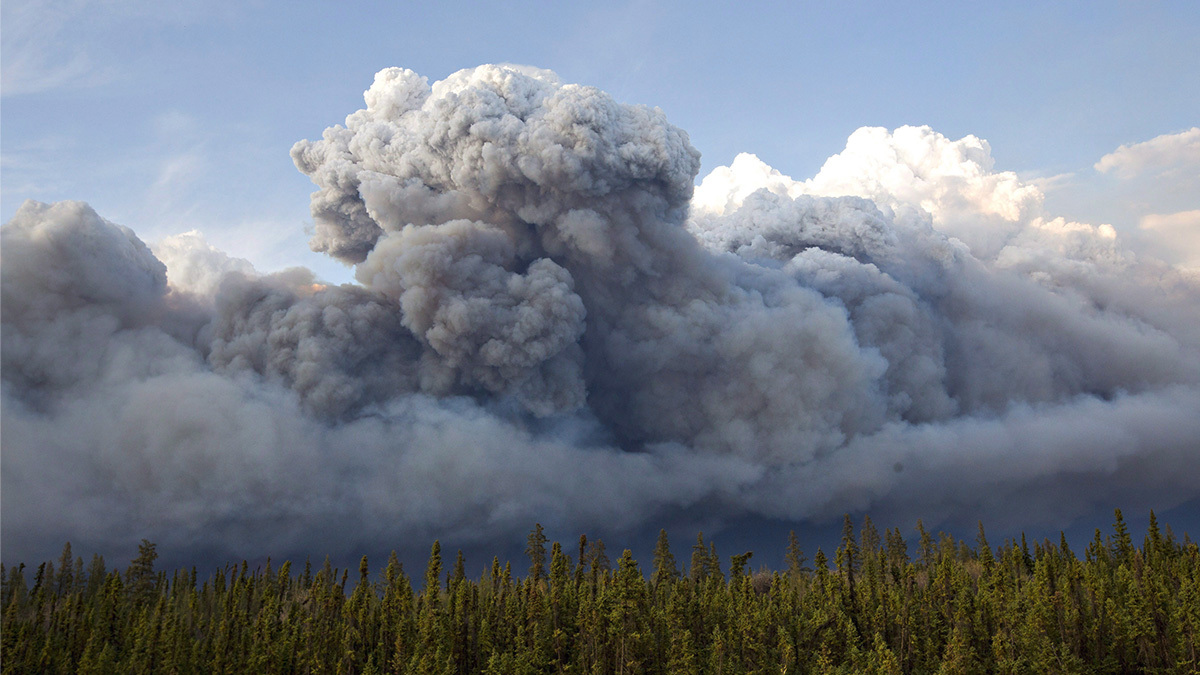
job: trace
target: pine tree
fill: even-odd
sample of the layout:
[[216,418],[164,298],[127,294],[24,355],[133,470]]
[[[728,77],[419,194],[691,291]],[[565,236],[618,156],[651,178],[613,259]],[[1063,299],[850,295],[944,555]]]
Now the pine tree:
[[464,581],[466,577],[465,570],[465,562],[462,550],[458,549],[454,565],[447,582],[447,592],[452,591],[456,585]]
[[407,670],[420,675],[431,675],[449,672],[450,647],[442,619],[442,610],[440,594],[440,582],[442,565],[440,541],[435,541],[432,548],[425,575],[425,589],[420,604],[418,623],[417,647]]
[[799,544],[795,530],[791,530],[789,534],[785,558],[788,573],[795,579],[800,578],[807,569],[804,564],[807,559]]
[[680,630],[672,631],[666,671],[667,675],[692,675],[700,671],[690,630],[684,629]]
[[441,571],[442,565],[440,539],[435,541],[432,547],[425,574],[425,587],[424,594],[426,599],[436,601],[439,595]]
[[594,574],[598,573],[604,574],[611,570],[611,563],[606,553],[606,547],[602,539],[598,538],[590,543],[588,554],[589,566]]
[[126,580],[127,588],[133,597],[143,602],[149,601],[153,595],[156,576],[153,568],[154,562],[158,557],[155,544],[146,539],[142,539],[138,549],[138,556],[134,558],[126,572]]
[[658,535],[653,555],[653,565],[654,571],[652,579],[652,584],[655,589],[674,580],[678,577],[678,571],[674,557],[669,548],[668,536],[665,529],[661,529]]
[[853,523],[848,513],[844,515],[842,535],[842,545],[838,550],[836,559],[838,570],[844,574],[847,581],[848,594],[850,601],[854,602],[855,592],[855,572],[859,562],[859,549],[855,540]]
[[721,569],[720,560],[716,547],[715,542],[710,541],[708,555],[706,561],[706,576],[724,579],[723,573]]
[[1160,531],[1155,513],[1151,509],[1149,517],[1149,522],[1146,536],[1143,542],[1143,555],[1148,562],[1158,562],[1158,560],[1164,553],[1163,538]]
[[931,537],[925,528],[922,520],[918,519],[916,528],[919,534],[919,557],[918,562],[921,567],[926,569],[930,568],[934,564],[933,553],[933,545]]
[[864,514],[863,524],[860,531],[860,538],[861,542],[860,551],[865,557],[880,549],[880,536],[869,515],[870,514]]
[[577,586],[583,583],[584,575],[587,565],[587,539],[586,534],[581,534],[579,539],[578,548],[578,555],[575,573],[575,580]]
[[59,560],[58,568],[58,575],[55,581],[55,591],[56,595],[61,597],[73,592],[75,580],[74,575],[74,561],[70,542],[68,540],[65,544]]
[[[885,557],[865,518],[859,540],[844,532],[836,576],[820,548],[814,556],[815,575],[799,569],[796,537],[789,537],[788,573],[748,575],[748,554],[732,556],[730,583],[712,568],[716,547],[698,536],[694,567],[703,583],[676,582],[665,535],[660,537],[654,573],[646,580],[627,550],[613,574],[594,569],[590,585],[559,544],[551,546],[547,576],[514,582],[509,564],[495,560],[476,582],[466,578],[461,552],[445,577],[439,542],[433,545],[423,590],[415,593],[394,553],[379,584],[372,584],[366,557],[360,561],[357,585],[347,588],[350,570],[335,569],[327,558],[314,580],[310,566],[295,578],[287,561],[274,573],[269,557],[264,571],[250,570],[247,562],[218,569],[197,588],[197,570],[155,573],[147,545],[127,569],[107,571],[96,557],[90,573],[69,553],[32,569],[32,588],[26,583],[25,566],[0,566],[1,673],[294,672],[427,673],[676,672],[1003,672],[1191,672],[1200,668],[1200,548],[1186,535],[1181,543],[1154,516],[1139,549],[1130,541],[1122,564],[1121,526],[1112,540],[1096,535],[1080,561],[1064,541],[1036,543],[1034,560],[1023,537],[992,550],[980,524],[975,548],[944,534],[921,555],[929,565],[911,564],[900,530],[887,530]],[[849,575],[857,560],[855,602],[849,602]],[[134,590],[149,578],[149,596]]]
[[382,616],[381,643],[388,651],[384,659],[391,671],[399,673],[403,672],[415,649],[415,633],[414,600],[411,585],[394,551],[390,555],[385,572],[385,580],[386,586],[382,603]]
[[708,550],[703,539],[703,532],[697,533],[697,541],[692,550],[691,560],[689,570],[689,576],[693,582],[697,582],[705,578],[708,572]]
[[967,630],[960,622],[956,622],[952,630],[950,638],[943,653],[941,666],[938,671],[939,675],[973,675],[983,671],[974,649],[971,645],[968,637]]
[[746,566],[749,560],[753,555],[753,551],[748,551],[742,554],[738,554],[731,556],[730,569],[730,580],[731,584],[742,577],[745,573]]
[[980,520],[978,523],[977,546],[977,554],[981,563],[986,569],[990,569],[995,562],[995,558],[992,550],[986,538],[983,524]]
[[529,579],[535,585],[545,577],[546,550],[547,539],[542,526],[539,522],[528,536],[525,554],[530,558]]
[[618,563],[618,569],[613,581],[613,595],[614,605],[611,615],[617,673],[639,673],[644,671],[645,647],[649,636],[645,586],[642,576],[629,549],[625,549]]
[[1133,548],[1132,539],[1125,524],[1121,510],[1118,507],[1115,512],[1113,551],[1113,556],[1119,564],[1123,564],[1127,565],[1131,564],[1133,555]]

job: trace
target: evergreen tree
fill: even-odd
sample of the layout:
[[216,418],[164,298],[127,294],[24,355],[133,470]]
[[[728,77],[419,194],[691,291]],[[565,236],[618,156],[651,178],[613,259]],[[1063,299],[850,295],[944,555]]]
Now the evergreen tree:
[[588,555],[589,566],[594,573],[604,574],[611,570],[611,563],[606,553],[606,547],[603,541],[598,538],[590,543]]
[[807,570],[805,563],[807,559],[799,544],[795,530],[791,530],[789,533],[785,557],[788,573],[794,578],[798,578],[804,574]]
[[525,553],[530,559],[529,577],[535,585],[545,577],[546,549],[547,538],[542,526],[539,522],[528,536]]
[[678,576],[678,571],[674,557],[669,548],[668,536],[665,529],[661,529],[658,535],[653,555],[653,565],[654,571],[652,579],[652,583],[655,588],[675,580]]
[[995,560],[994,554],[986,538],[983,524],[981,520],[978,522],[977,547],[978,557],[983,566],[988,569],[994,564]]
[[723,579],[723,573],[720,564],[720,558],[717,552],[715,542],[709,541],[709,550],[707,558],[705,562],[706,570],[706,576],[719,578]]
[[613,608],[610,620],[613,631],[612,640],[617,673],[639,673],[645,671],[645,662],[649,656],[646,651],[649,635],[645,583],[629,548],[625,549],[618,563],[618,569],[613,581]]
[[586,534],[581,534],[579,538],[577,564],[575,574],[575,580],[577,585],[582,584],[587,564],[587,539]]
[[68,540],[65,544],[59,559],[58,570],[58,575],[55,581],[55,595],[61,597],[73,592],[75,580],[74,573],[74,561],[70,542]]
[[447,591],[452,591],[456,585],[464,581],[466,577],[465,570],[465,562],[462,550],[460,548],[457,553],[453,569],[447,581]]
[[753,551],[748,551],[742,554],[738,554],[731,556],[730,569],[730,579],[731,583],[741,578],[745,573],[746,566],[749,560],[753,555]]
[[1121,510],[1119,508],[1115,510],[1114,535],[1112,554],[1119,564],[1131,564],[1133,555],[1133,548],[1132,539],[1125,524]]
[[[497,557],[476,582],[466,578],[461,552],[445,577],[439,542],[432,548],[423,590],[415,591],[393,553],[378,583],[372,583],[367,558],[360,559],[356,585],[347,587],[350,569],[336,569],[327,557],[314,579],[310,564],[296,577],[290,563],[251,570],[246,562],[218,569],[200,581],[195,569],[156,573],[148,541],[125,570],[107,570],[96,556],[90,570],[71,552],[32,568],[0,566],[0,673],[475,673],[662,673],[699,672],[1034,673],[1038,672],[1185,673],[1200,669],[1200,548],[1186,534],[1181,542],[1153,516],[1140,549],[1134,546],[1119,514],[1114,538],[1094,537],[1081,561],[1063,539],[1036,543],[1032,554],[1024,537],[992,549],[980,524],[975,549],[943,533],[935,545],[925,532],[920,565],[910,562],[900,530],[887,530],[883,549],[866,518],[858,539],[847,531],[838,550],[838,574],[831,574],[825,553],[817,549],[813,572],[798,567],[799,553],[788,556],[788,573],[748,573],[749,554],[732,556],[729,581],[712,568],[715,546],[699,537],[693,550],[697,582],[676,579],[665,536],[660,537],[654,572],[646,579],[628,550],[612,574],[593,566],[590,584],[557,542],[551,546],[547,573],[517,581]],[[799,549],[789,536],[789,554]]]
[[847,581],[848,595],[853,602],[855,594],[855,574],[859,561],[859,548],[855,540],[853,524],[849,515],[845,513],[843,522],[842,539],[842,546],[838,549],[836,561],[839,571],[844,574]]
[[155,544],[146,539],[142,539],[138,549],[138,554],[127,569],[126,576],[126,583],[128,591],[133,597],[142,602],[148,601],[153,596],[156,577],[153,567],[155,561],[158,557]]
[[697,533],[697,541],[692,550],[691,560],[689,570],[689,576],[693,582],[701,581],[707,575],[709,567],[708,556],[708,550],[703,539],[703,532]]
[[439,596],[441,569],[442,569],[441,548],[439,539],[434,541],[427,564],[425,576],[425,589],[424,593],[426,601],[436,602]]

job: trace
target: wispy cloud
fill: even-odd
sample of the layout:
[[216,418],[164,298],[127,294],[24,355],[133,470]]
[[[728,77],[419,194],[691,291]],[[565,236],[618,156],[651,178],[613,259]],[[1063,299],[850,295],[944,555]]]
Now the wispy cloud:
[[[119,38],[121,32],[144,33],[163,26],[189,24],[214,18],[227,17],[232,9],[227,2],[217,3],[213,6],[193,0],[165,3],[152,2],[148,0],[6,0],[0,7],[3,31],[0,95],[9,96],[99,86],[113,82],[122,76],[121,69],[104,56],[111,50],[109,42]],[[114,34],[113,27],[123,30]]]
[[1192,268],[1200,269],[1200,208],[1181,212],[1162,214],[1148,214],[1139,220],[1139,228],[1162,246],[1162,255]]
[[1161,135],[1145,142],[1123,145],[1113,152],[1105,155],[1094,165],[1095,169],[1103,173],[1113,172],[1119,178],[1128,179],[1148,174],[1159,174],[1179,171],[1200,175],[1200,127],[1194,127],[1181,133]]
[[27,198],[45,198],[55,196],[71,186],[73,179],[65,169],[67,163],[55,159],[71,153],[77,146],[73,138],[56,133],[42,137],[11,142],[6,137],[3,151],[0,155],[0,170],[4,175],[3,187],[0,191],[0,201],[7,203],[11,200],[22,201]]
[[1143,229],[1161,231],[1180,229],[1186,229],[1194,230],[1196,235],[1200,236],[1200,209],[1168,214],[1151,214],[1144,217],[1139,225]]
[[1037,187],[1044,194],[1048,194],[1069,187],[1077,182],[1077,174],[1074,172],[1068,172],[1049,175],[1044,175],[1033,173],[1026,173],[1022,172],[1017,175],[1023,183]]
[[6,96],[41,92],[55,89],[94,86],[111,80],[115,73],[113,69],[97,63],[85,41],[72,38],[69,34],[73,25],[80,20],[89,3],[85,0],[9,0],[3,6],[4,40],[2,50],[3,64],[0,68],[0,93]]

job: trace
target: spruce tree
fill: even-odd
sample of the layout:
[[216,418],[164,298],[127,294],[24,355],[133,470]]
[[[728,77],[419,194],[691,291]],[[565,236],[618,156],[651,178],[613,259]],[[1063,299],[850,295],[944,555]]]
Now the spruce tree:
[[678,576],[678,571],[674,557],[670,550],[666,529],[661,529],[658,535],[653,555],[653,571],[652,583],[655,588],[675,580]]
[[530,559],[529,578],[533,584],[537,584],[545,577],[546,557],[546,548],[547,538],[544,533],[543,527],[539,522],[528,536],[525,553]]
[[795,529],[789,532],[785,558],[788,573],[795,579],[800,577],[806,570],[804,563],[807,559],[799,544]]
[[128,591],[132,596],[142,602],[149,601],[153,594],[156,575],[153,568],[154,562],[158,557],[155,544],[146,539],[142,539],[138,549],[138,555],[131,562],[126,572],[126,583]]
[[697,533],[697,543],[693,546],[689,571],[689,576],[694,583],[704,579],[708,572],[708,551],[703,539],[703,532]]
[[983,524],[981,520],[978,522],[977,547],[977,555],[981,563],[986,569],[990,569],[995,561],[995,556],[986,538]]
[[1125,524],[1121,510],[1118,507],[1115,511],[1114,533],[1115,535],[1113,542],[1113,555],[1119,564],[1131,564],[1133,555],[1133,548],[1132,539]]
[[753,555],[753,551],[748,551],[744,553],[731,556],[730,569],[730,580],[731,584],[742,577],[745,573],[747,564],[749,560]]

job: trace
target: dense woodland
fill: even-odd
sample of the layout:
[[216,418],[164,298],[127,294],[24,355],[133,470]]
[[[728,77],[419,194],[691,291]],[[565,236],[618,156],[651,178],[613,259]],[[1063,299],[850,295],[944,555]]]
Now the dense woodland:
[[840,545],[831,557],[817,549],[810,563],[793,535],[787,544],[786,571],[750,570],[751,552],[731,556],[725,570],[715,545],[699,536],[681,570],[663,532],[645,572],[628,550],[611,562],[602,542],[581,537],[572,557],[537,526],[528,537],[528,567],[520,577],[497,560],[477,579],[467,577],[461,553],[447,565],[436,541],[421,582],[415,585],[394,556],[374,574],[365,557],[357,570],[281,566],[250,570],[244,562],[199,579],[195,569],[171,573],[155,570],[156,547],[146,540],[126,570],[110,570],[98,555],[87,565],[66,546],[59,561],[3,570],[2,673],[1180,673],[1200,673],[1200,550],[1186,535],[1182,542],[1152,517],[1141,546],[1137,548],[1118,510],[1112,534],[1099,532],[1079,557],[1063,539],[1027,545],[1025,538],[992,548],[981,524],[975,546],[918,528],[914,551],[899,530],[879,532],[867,518],[857,530],[847,516]]

